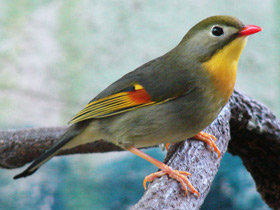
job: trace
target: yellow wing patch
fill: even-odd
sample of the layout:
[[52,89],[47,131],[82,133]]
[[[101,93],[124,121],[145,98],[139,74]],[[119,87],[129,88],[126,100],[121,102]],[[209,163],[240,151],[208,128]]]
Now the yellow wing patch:
[[135,84],[131,91],[126,91],[117,93],[100,99],[89,103],[86,107],[73,117],[69,123],[75,123],[89,119],[98,118],[102,118],[126,112],[143,107],[162,103],[166,101],[159,102],[151,101],[150,96],[141,85]]

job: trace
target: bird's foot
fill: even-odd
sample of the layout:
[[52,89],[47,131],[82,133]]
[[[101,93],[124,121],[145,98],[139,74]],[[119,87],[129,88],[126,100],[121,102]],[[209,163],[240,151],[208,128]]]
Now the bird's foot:
[[192,185],[186,176],[190,176],[191,174],[187,172],[183,171],[173,170],[172,168],[148,155],[138,149],[134,147],[127,147],[129,148],[125,148],[129,151],[148,161],[158,167],[161,171],[154,173],[145,177],[144,182],[143,180],[144,189],[146,189],[146,182],[152,182],[155,178],[160,177],[166,175],[170,175],[168,176],[180,182],[183,187],[185,191],[185,195],[187,195],[187,187],[189,188],[191,192],[195,194],[199,197],[199,193],[198,192]]
[[218,155],[218,159],[220,156],[220,151],[216,145],[215,143],[216,139],[216,137],[210,134],[203,132],[201,132],[194,136],[195,139],[200,140],[204,142],[208,145],[209,145],[211,150],[214,149],[215,153],[216,151]]
[[186,176],[191,176],[191,173],[184,171],[173,170],[171,167],[166,165],[162,163],[162,167],[160,167],[161,171],[156,172],[146,176],[143,182],[144,189],[146,190],[146,184],[147,182],[151,182],[156,178],[158,178],[162,176],[167,175],[172,178],[180,182],[185,192],[185,195],[187,195],[188,191],[188,187],[192,193],[197,195],[199,198],[199,193],[192,185]]

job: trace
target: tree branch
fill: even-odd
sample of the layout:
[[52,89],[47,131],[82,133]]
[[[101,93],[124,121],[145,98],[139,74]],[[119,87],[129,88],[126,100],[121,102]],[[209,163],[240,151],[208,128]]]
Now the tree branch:
[[246,168],[251,174],[256,184],[258,192],[260,193],[264,201],[273,209],[280,209],[280,122],[272,112],[264,105],[247,96],[235,91],[230,101],[231,111],[232,114],[230,123],[232,139],[229,144],[228,151],[233,155],[238,155],[242,160]]
[[[231,139],[228,150],[231,154],[240,156],[244,164],[256,182],[257,188],[264,200],[271,208],[280,209],[280,169],[279,165],[280,161],[280,121],[269,111],[267,107],[246,96],[235,91],[228,105],[219,116],[205,131],[214,135],[217,137],[217,145],[221,151],[222,157],[224,154],[231,135]],[[205,150],[205,146],[202,142],[194,140],[189,140],[182,143],[179,143],[171,147],[167,155],[165,162],[175,169],[181,170],[185,170],[192,173],[190,180],[200,193],[200,197],[198,198],[190,193],[185,197],[182,189],[179,183],[165,176],[154,181],[149,187],[141,199],[132,209],[198,209],[202,204],[210,188],[212,182],[218,170],[221,158],[217,159],[216,153]],[[68,127],[27,129],[11,131],[0,131],[0,167],[5,168],[15,168],[20,167],[36,158],[53,145],[65,131]],[[61,152],[59,155],[64,155],[82,153],[117,151],[122,149],[110,143],[101,140],[96,142]]]
[[[0,168],[12,169],[16,168],[21,167],[37,158],[58,141],[61,135],[67,130],[68,126],[60,126],[62,127],[40,128],[36,128],[17,130],[0,131]],[[122,151],[121,148],[109,142],[101,140],[73,148],[72,149],[64,150],[58,154],[58,156],[63,155],[79,154],[94,153],[100,153],[112,151]]]

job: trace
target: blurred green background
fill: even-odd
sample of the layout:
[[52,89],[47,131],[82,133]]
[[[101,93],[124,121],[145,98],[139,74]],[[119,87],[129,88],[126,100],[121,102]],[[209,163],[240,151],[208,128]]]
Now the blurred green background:
[[[63,125],[92,98],[107,86],[126,73],[173,48],[181,39],[191,26],[208,16],[222,14],[236,16],[246,24],[254,24],[263,27],[263,32],[250,37],[239,64],[239,70],[236,88],[264,103],[279,117],[280,113],[279,102],[280,75],[279,70],[279,27],[280,3],[276,0],[226,0],[164,0],[145,1],[137,0],[20,0],[6,1],[0,0],[0,129],[20,128]],[[140,199],[143,193],[142,182],[144,176],[157,170],[154,166],[126,152],[104,154],[78,155],[54,158],[31,177],[15,181],[11,178],[23,169],[0,171],[0,209],[127,209]],[[221,167],[202,209],[221,209],[240,210],[253,209],[262,210],[269,209],[256,191],[255,185],[250,175],[243,166],[240,159],[227,154],[222,161]],[[161,160],[165,154],[158,149],[148,149],[148,153]]]

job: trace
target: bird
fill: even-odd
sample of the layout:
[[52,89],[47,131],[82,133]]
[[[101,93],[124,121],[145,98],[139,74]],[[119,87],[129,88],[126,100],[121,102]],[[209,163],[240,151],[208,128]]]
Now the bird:
[[63,150],[73,148],[77,146],[103,139],[129,151],[155,165],[160,170],[145,177],[143,184],[146,190],[146,182],[151,182],[156,178],[166,175],[180,182],[186,196],[189,190],[199,197],[199,193],[188,179],[190,172],[174,170],[169,166],[142,152],[139,148],[179,142],[192,137],[205,143],[220,156],[220,152],[215,143],[215,136],[201,131],[215,120],[228,101],[233,92],[236,79],[238,61],[245,45],[248,36],[261,31],[261,27],[254,25],[245,25],[238,19],[232,16],[216,15],[205,19],[193,26],[176,46],[168,52],[144,64],[125,75],[110,85],[94,98],[79,112],[70,120],[70,126],[57,143],[39,157],[25,170],[13,178],[16,179],[29,176],[54,156]]

